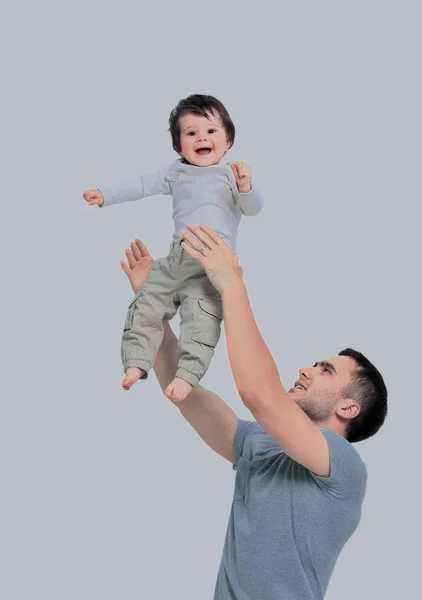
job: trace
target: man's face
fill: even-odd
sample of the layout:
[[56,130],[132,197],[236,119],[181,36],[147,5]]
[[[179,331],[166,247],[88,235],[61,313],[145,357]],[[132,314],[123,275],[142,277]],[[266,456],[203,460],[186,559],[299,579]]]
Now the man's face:
[[225,130],[218,115],[208,113],[208,117],[188,113],[179,118],[181,153],[190,164],[202,167],[218,164],[229,147]]
[[343,399],[342,390],[348,385],[353,371],[356,367],[356,363],[351,357],[343,356],[337,356],[328,360],[317,362],[314,366],[300,369],[300,377],[293,388],[289,389],[289,394],[311,419],[316,423],[325,421],[334,413],[338,403]]

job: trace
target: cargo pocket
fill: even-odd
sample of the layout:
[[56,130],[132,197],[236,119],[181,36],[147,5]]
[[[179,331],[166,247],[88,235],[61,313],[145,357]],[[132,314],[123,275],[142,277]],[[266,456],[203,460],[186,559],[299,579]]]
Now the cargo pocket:
[[135,307],[137,300],[141,297],[143,293],[143,289],[141,287],[141,289],[135,296],[128,308],[128,310],[124,326],[124,330],[125,332],[131,329],[133,325],[133,318]]
[[192,340],[215,348],[219,339],[221,331],[221,323],[223,319],[223,308],[221,303],[202,298],[198,298],[198,305],[193,327],[192,336]]
[[145,290],[152,273],[160,267],[158,259],[153,264],[147,277],[139,290],[135,295],[129,306],[124,326],[124,331],[127,331],[131,329],[133,325],[133,317],[135,309],[136,304],[139,298],[144,295]]
[[242,500],[245,496],[249,477],[251,462],[243,457],[239,457],[238,465],[236,471],[235,487],[234,496],[234,500]]

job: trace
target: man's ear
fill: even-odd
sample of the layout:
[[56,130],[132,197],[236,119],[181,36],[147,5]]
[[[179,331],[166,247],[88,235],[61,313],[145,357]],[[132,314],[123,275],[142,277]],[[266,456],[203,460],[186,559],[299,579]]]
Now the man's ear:
[[344,419],[349,419],[356,418],[360,414],[361,410],[359,404],[355,401],[349,398],[344,398],[338,406],[336,410],[336,414],[340,417]]

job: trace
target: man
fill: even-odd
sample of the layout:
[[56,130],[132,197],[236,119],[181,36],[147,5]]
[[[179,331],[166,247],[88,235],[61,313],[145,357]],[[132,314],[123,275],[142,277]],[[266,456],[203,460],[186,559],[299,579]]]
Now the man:
[[[387,391],[382,377],[375,367],[359,352],[349,349],[330,359],[302,369],[295,385],[288,393],[282,384],[275,364],[254,320],[237,257],[218,234],[206,227],[189,226],[189,231],[181,232],[183,250],[203,266],[211,282],[221,294],[228,354],[236,385],[243,402],[257,422],[240,420],[219,396],[197,385],[185,401],[176,404],[181,413],[210,447],[232,463],[237,472],[233,503],[215,591],[214,600],[322,600],[339,554],[359,523],[367,476],[366,467],[351,444],[374,435],[384,422],[387,412]],[[161,387],[164,391],[177,370],[177,339],[166,321],[163,340],[154,368]],[[126,252],[129,265],[120,263],[136,293],[148,275],[153,260],[144,244],[137,239]]]

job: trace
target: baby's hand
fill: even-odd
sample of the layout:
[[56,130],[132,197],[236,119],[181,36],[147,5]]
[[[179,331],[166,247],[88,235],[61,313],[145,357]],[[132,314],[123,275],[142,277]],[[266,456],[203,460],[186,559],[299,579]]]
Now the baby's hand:
[[87,189],[83,194],[83,198],[87,201],[88,205],[92,206],[95,205],[102,206],[104,202],[104,198],[102,193],[97,189]]
[[237,185],[239,192],[244,193],[251,191],[251,180],[252,174],[251,169],[247,163],[240,161],[232,163],[232,169],[236,179]]

